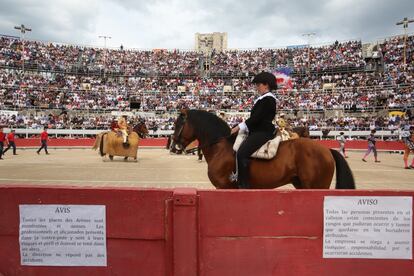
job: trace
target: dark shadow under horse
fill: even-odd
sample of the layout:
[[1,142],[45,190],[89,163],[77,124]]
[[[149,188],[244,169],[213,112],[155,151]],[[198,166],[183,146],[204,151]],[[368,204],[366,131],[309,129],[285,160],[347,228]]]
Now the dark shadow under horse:
[[[270,160],[254,159],[250,163],[249,182],[253,189],[265,189],[274,188],[291,183],[298,189],[329,189],[336,168],[336,189],[355,189],[355,184],[353,176],[348,164],[339,152],[327,148],[316,141],[306,138],[300,138],[280,143],[276,157]],[[175,128],[173,136],[174,142],[184,148],[197,138],[208,165],[208,176],[213,185],[219,189],[237,188],[237,183],[230,178],[235,169],[235,154],[232,147],[236,136],[230,136],[230,128],[222,119],[211,113],[199,110],[182,110],[175,123]]]

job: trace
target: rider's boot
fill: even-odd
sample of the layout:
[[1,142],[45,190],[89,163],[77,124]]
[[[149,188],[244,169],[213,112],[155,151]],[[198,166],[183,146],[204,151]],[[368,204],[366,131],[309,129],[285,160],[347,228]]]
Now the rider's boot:
[[250,188],[250,184],[248,183],[249,177],[249,169],[250,159],[243,159],[239,161],[238,168],[238,185],[239,189],[248,189]]

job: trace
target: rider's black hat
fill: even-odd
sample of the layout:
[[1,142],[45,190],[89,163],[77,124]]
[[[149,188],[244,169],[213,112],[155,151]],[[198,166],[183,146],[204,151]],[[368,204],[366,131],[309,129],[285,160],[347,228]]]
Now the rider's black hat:
[[254,84],[260,83],[269,85],[270,90],[276,90],[277,88],[277,83],[276,78],[272,73],[266,72],[262,72],[258,74],[253,78],[252,83],[256,83]]

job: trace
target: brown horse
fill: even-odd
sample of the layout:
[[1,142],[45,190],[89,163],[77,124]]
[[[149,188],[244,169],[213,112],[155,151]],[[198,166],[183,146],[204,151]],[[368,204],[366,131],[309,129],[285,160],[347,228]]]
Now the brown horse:
[[99,149],[99,153],[103,158],[107,153],[112,161],[114,156],[123,156],[125,161],[131,156],[136,162],[137,158],[137,152],[139,140],[141,138],[145,138],[148,134],[148,130],[144,121],[139,121],[139,123],[131,129],[129,130],[129,134],[128,138],[129,142],[129,146],[124,148],[123,144],[123,140],[121,135],[113,131],[106,131],[102,133],[98,134],[94,145],[92,149]]
[[[346,161],[337,151],[329,149],[317,142],[307,138],[298,139],[285,141],[280,143],[277,155],[272,160],[253,159],[250,164],[249,181],[252,188],[257,189],[274,188],[291,183],[298,189],[329,189],[336,165],[336,189],[355,189],[354,177]],[[230,136],[230,129],[228,125],[214,114],[198,110],[182,110],[175,123],[173,138],[176,144],[185,147],[194,140],[198,139],[208,165],[208,176],[213,185],[218,189],[237,188],[237,184],[231,176],[235,169],[235,156],[232,146],[236,136]]]
[[136,132],[140,138],[144,139],[145,138],[148,136],[149,131],[146,126],[146,124],[144,120],[139,120],[137,124],[132,128],[132,132]]

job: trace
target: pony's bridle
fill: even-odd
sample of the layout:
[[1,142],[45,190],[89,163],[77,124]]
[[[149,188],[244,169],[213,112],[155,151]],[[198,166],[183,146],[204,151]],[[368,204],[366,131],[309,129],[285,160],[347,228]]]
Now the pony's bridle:
[[144,127],[145,125],[145,129],[146,127],[145,122],[141,121],[134,127],[134,132],[135,130],[140,137],[141,138],[145,138],[148,133],[149,132],[145,132],[141,129],[143,125]]

